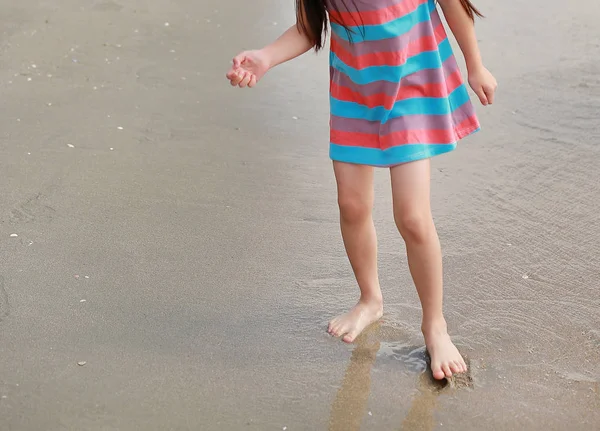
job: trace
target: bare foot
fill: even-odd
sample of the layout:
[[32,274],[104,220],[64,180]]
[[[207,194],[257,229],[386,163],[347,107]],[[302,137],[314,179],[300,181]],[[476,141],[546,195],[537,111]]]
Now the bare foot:
[[431,358],[431,367],[434,378],[438,380],[452,377],[453,374],[463,373],[467,371],[467,366],[463,358],[447,333],[445,322],[443,325],[439,325],[437,329],[428,330],[423,332],[425,339],[426,346]]
[[381,318],[383,314],[382,300],[377,300],[365,301],[361,299],[356,306],[352,308],[349,312],[333,319],[329,324],[328,333],[336,337],[343,336],[343,341],[347,343],[352,343],[364,329]]

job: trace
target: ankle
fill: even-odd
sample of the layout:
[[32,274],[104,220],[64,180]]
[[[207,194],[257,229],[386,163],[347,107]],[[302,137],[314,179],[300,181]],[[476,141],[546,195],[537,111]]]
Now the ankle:
[[364,295],[366,294],[361,294],[361,296],[359,300],[359,303],[374,307],[377,307],[381,309],[383,308],[383,298],[381,294],[372,294]]
[[444,335],[448,333],[447,328],[447,324],[443,316],[440,317],[424,319],[421,326],[422,332],[425,337],[432,336]]

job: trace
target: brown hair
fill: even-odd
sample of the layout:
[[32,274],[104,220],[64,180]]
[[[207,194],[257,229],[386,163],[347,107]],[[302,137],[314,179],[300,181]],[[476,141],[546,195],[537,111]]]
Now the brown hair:
[[470,0],[460,0],[461,3],[463,7],[467,12],[467,13],[472,20],[474,20],[475,16],[482,17],[483,17],[483,15],[473,4]]
[[326,2],[325,0],[295,0],[296,6],[296,13],[298,29],[300,30],[310,38],[316,51],[318,51],[323,48],[324,43],[328,27],[328,16]]
[[[297,25],[300,30],[309,37],[313,44],[316,52],[323,48],[328,26],[328,17],[326,0],[295,0],[296,6]],[[483,17],[482,13],[476,8],[470,0],[460,0],[461,4],[471,19],[474,20],[476,16]],[[339,0],[347,10],[349,10],[344,0]],[[352,30],[345,26],[350,37]]]

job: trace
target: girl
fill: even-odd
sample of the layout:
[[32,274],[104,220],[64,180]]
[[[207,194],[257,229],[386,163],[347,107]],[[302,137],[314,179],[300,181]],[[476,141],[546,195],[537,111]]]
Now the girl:
[[[328,332],[350,344],[369,325],[382,317],[383,305],[377,270],[377,240],[372,218],[374,166],[389,167],[391,176],[395,222],[406,244],[409,266],[422,306],[422,329],[434,377],[442,379],[467,370],[465,362],[449,337],[443,311],[442,261],[440,245],[430,208],[430,157],[454,150],[458,140],[478,130],[479,124],[436,7],[436,0],[296,0],[297,22],[276,41],[263,49],[243,52],[235,57],[227,76],[233,86],[254,87],[268,70],[309,51],[323,48],[329,22],[331,23],[330,83],[331,119],[330,152],[337,184],[342,236],[360,291],[360,299],[353,309],[329,322]],[[497,83],[491,73],[483,66],[474,29],[474,16],[482,16],[469,0],[439,0],[440,6],[466,60],[469,82],[483,105],[493,104]]]

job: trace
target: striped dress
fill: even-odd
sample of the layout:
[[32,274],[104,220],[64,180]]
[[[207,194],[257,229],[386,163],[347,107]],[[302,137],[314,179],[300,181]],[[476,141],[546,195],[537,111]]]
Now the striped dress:
[[454,150],[458,140],[478,130],[479,124],[434,0],[326,0],[332,28],[330,62],[330,91],[331,115],[330,158],[343,162],[386,167],[431,157]]

